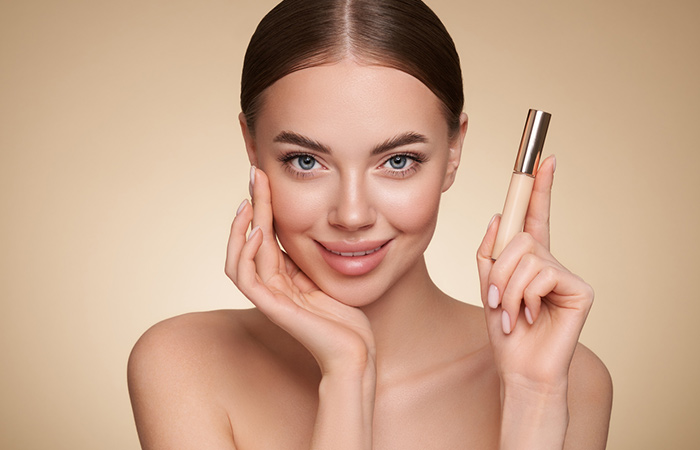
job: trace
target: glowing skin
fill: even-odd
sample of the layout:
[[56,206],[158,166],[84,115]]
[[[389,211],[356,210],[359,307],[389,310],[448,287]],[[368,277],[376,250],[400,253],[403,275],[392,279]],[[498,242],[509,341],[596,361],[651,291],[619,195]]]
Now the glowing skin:
[[251,162],[265,171],[270,179],[275,227],[280,243],[300,268],[329,295],[346,304],[362,307],[392,290],[407,292],[429,278],[422,258],[435,228],[441,193],[451,186],[460,157],[462,133],[450,142],[446,121],[437,97],[416,78],[394,69],[362,65],[345,59],[342,63],[306,69],[284,77],[266,91],[264,105],[258,119],[254,139],[246,132],[246,140]]
[[[459,135],[452,143],[436,97],[414,78],[394,70],[346,63],[303,70],[281,80],[266,93],[255,140],[242,123],[251,162],[264,170],[253,169],[253,205],[244,201],[232,223],[225,272],[257,308],[184,315],[158,324],[146,333],[129,357],[129,386],[143,448],[275,448],[356,450],[398,448],[604,449],[610,408],[609,375],[591,354],[573,351],[593,298],[590,286],[561,266],[549,252],[549,210],[554,160],[545,160],[536,180],[524,233],[517,235],[496,262],[490,259],[500,218],[490,224],[476,256],[485,310],[448,297],[431,282],[422,257],[434,229],[440,194],[452,184],[467,118],[463,116]],[[296,263],[322,290],[285,260],[274,238],[273,215],[279,239]],[[528,324],[520,312],[524,304],[531,312]],[[197,395],[176,396],[172,392],[192,392]]]

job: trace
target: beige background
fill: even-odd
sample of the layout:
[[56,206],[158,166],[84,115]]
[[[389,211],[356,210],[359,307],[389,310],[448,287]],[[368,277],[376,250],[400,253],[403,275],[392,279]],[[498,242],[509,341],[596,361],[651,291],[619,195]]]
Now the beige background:
[[[110,0],[1,0],[0,13],[0,449],[137,449],[125,380],[125,365],[132,344],[147,327],[164,318],[189,311],[248,306],[221,272],[228,228],[236,206],[247,194],[247,165],[237,124],[239,76],[245,45],[256,24],[275,0]],[[429,0],[453,35],[463,61],[470,127],[458,184],[445,196],[438,232],[427,256],[435,278],[448,293],[470,302],[478,302],[474,253],[490,216],[501,208],[527,108],[537,107],[554,113],[546,150],[559,156],[553,215],[554,254],[597,288],[597,300],[582,338],[607,363],[615,382],[615,400],[609,449],[700,449],[698,326],[700,298],[697,287],[700,250],[700,155],[697,135],[700,118],[700,4],[695,0],[638,1],[626,0],[505,2]]]

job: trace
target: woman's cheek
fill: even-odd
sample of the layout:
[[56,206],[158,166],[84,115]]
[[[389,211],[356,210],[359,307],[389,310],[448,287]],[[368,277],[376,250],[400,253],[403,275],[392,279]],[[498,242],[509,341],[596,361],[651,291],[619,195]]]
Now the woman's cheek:
[[323,201],[321,197],[323,193],[323,189],[314,188],[312,183],[286,182],[271,182],[271,189],[273,216],[277,233],[282,235],[292,232],[299,232],[309,229],[318,219],[322,213]]
[[438,185],[419,183],[397,183],[393,189],[382,189],[378,195],[378,200],[384,205],[380,208],[389,222],[402,231],[408,233],[422,233],[427,231],[436,224],[441,193]]

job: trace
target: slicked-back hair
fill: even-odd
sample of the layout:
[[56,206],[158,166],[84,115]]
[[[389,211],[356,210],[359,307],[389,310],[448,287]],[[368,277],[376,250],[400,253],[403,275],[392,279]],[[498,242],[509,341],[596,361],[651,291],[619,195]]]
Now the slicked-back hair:
[[269,12],[259,24],[251,39],[245,56],[241,84],[241,106],[250,132],[254,135],[256,118],[264,101],[265,90],[282,77],[301,69],[338,62],[349,57],[363,64],[383,66],[400,70],[418,79],[432,91],[441,102],[451,136],[457,132],[464,101],[460,61],[451,37],[440,20],[429,7],[419,0],[284,0]]

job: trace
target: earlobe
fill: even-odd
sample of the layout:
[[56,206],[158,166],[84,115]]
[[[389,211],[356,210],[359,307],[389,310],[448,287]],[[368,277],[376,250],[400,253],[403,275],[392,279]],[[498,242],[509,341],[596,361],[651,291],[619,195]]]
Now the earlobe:
[[248,157],[251,165],[254,166],[258,166],[257,155],[255,144],[255,141],[249,128],[246,119],[246,117],[242,111],[239,115],[239,121],[241,129],[245,144]]
[[463,144],[467,129],[468,123],[468,117],[466,113],[462,113],[460,116],[460,123],[458,132],[451,142],[449,150],[450,153],[448,158],[444,182],[442,188],[442,192],[446,191],[451,187],[454,182],[461,158]]

